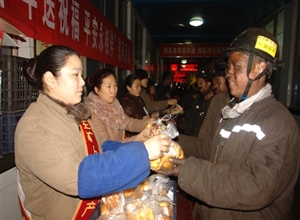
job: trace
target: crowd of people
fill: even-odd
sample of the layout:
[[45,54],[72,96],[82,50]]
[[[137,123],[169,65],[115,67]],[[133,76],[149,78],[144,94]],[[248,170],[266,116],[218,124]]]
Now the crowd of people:
[[[202,68],[196,76],[195,89],[187,89],[183,99],[172,98],[170,87],[172,76],[169,72],[164,73],[161,81],[156,87],[144,69],[138,69],[126,77],[124,85],[119,91],[116,76],[112,70],[104,68],[97,70],[85,81],[82,77],[82,64],[79,56],[72,48],[56,45],[45,49],[38,57],[25,61],[23,65],[24,74],[40,91],[37,101],[29,106],[17,126],[15,136],[15,159],[18,172],[18,192],[24,216],[28,219],[78,219],[90,216],[102,195],[121,191],[136,186],[150,174],[150,161],[163,156],[169,149],[170,141],[168,135],[162,134],[149,138],[144,135],[146,124],[152,122],[162,115],[169,113],[169,108],[179,103],[185,106],[181,123],[177,126],[181,134],[174,140],[183,148],[185,159],[170,158],[170,162],[174,164],[174,169],[156,172],[168,176],[175,176],[180,189],[198,199],[193,216],[200,215],[201,220],[212,219],[292,219],[291,208],[293,200],[293,191],[298,177],[300,166],[300,139],[298,126],[289,111],[273,97],[271,85],[267,83],[267,79],[277,67],[278,45],[276,38],[268,32],[259,28],[249,28],[236,37],[224,54],[228,64],[220,63],[214,69]],[[89,92],[85,101],[81,100],[85,85]]]

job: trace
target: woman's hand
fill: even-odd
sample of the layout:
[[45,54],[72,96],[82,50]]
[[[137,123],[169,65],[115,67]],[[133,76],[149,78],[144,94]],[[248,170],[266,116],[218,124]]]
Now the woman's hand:
[[157,120],[158,116],[159,118],[159,113],[157,112],[155,112],[151,114],[151,118],[154,118],[152,119]]
[[150,119],[152,117],[148,116],[143,116],[143,119]]
[[169,138],[166,134],[160,134],[150,138],[144,142],[145,147],[148,152],[149,158],[149,160],[153,160],[162,157],[164,152],[168,152],[170,143]]
[[139,141],[143,142],[147,140],[148,139],[146,133],[147,128],[145,128],[138,134],[137,135],[137,141]]

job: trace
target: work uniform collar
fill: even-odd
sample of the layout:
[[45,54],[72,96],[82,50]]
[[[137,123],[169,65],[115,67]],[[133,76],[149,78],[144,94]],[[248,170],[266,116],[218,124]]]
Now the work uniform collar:
[[236,98],[232,98],[230,102],[221,110],[223,119],[231,118],[235,118],[241,115],[242,114],[251,107],[252,104],[266,98],[270,96],[272,92],[272,89],[270,84],[266,84],[266,86],[265,86],[261,89],[254,95],[241,102],[235,103],[236,102]]

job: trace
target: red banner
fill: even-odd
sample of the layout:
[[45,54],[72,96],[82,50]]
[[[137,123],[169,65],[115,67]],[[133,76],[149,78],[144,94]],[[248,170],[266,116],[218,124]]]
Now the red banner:
[[163,44],[159,45],[159,56],[162,57],[178,57],[176,58],[185,57],[220,57],[222,56],[221,52],[229,47],[230,44]]
[[0,31],[0,51],[1,53],[2,41],[2,40],[4,32],[1,30]]
[[133,47],[132,42],[105,17],[97,8],[93,6],[91,2],[86,0],[0,0],[0,17],[22,32],[28,37],[33,38],[51,44],[58,44],[68,46],[74,49],[81,55],[125,69],[129,70],[133,70]]

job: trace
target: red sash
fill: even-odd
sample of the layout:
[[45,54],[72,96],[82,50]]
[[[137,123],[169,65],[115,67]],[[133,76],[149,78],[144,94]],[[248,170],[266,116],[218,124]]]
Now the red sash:
[[[99,153],[99,149],[96,138],[94,135],[93,131],[88,121],[87,120],[83,120],[81,124],[79,126],[84,139],[86,150],[86,155],[94,154]],[[91,215],[96,207],[100,200],[100,198],[93,198],[95,199],[81,200],[80,201],[74,215],[72,219],[77,220],[82,219],[88,219]]]
[[[88,121],[87,120],[83,120],[81,124],[79,126],[84,139],[86,150],[86,155],[95,154],[95,153],[99,153],[99,150],[96,138]],[[93,198],[95,199],[84,200],[80,200],[80,201],[72,218],[72,220],[86,220],[90,217],[100,200],[100,198]],[[18,196],[23,216],[23,220],[31,220],[30,213],[26,210],[20,197],[20,191]]]
[[20,205],[21,211],[23,215],[23,216],[22,220],[32,220],[32,218],[28,215],[26,210],[23,205],[22,200],[21,202],[20,196],[18,196],[18,200]]

